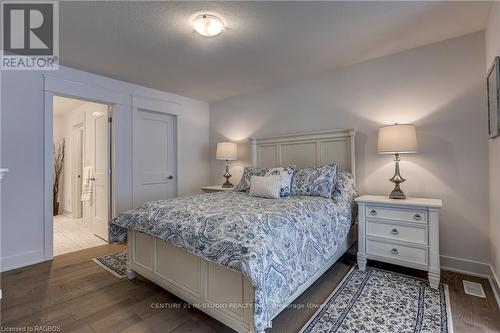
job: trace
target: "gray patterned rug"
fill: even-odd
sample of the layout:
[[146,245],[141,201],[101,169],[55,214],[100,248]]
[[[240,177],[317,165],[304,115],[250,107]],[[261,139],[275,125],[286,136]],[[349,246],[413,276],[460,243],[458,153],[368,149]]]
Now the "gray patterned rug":
[[114,275],[119,278],[123,278],[127,276],[127,251],[123,251],[119,252],[113,253],[106,255],[100,256],[92,260],[106,270]]
[[428,281],[388,271],[368,267],[365,272],[359,271],[356,265],[348,274],[301,331],[302,333],[359,332],[373,333],[398,332],[409,332],[414,333],[433,332],[450,333],[454,331],[451,319],[451,309],[449,303],[448,289],[446,285],[441,284],[437,290],[430,288]]

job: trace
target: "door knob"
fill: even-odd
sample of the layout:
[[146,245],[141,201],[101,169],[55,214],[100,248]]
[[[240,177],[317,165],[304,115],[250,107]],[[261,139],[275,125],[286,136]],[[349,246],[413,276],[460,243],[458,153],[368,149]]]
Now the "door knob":
[[171,175],[167,177],[167,179],[172,180],[174,177]]

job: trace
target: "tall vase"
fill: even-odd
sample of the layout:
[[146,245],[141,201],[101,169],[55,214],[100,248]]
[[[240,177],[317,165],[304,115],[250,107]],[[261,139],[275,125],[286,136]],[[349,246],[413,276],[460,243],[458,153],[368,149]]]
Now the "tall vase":
[[53,203],[53,216],[57,216],[59,211],[59,202],[55,201]]

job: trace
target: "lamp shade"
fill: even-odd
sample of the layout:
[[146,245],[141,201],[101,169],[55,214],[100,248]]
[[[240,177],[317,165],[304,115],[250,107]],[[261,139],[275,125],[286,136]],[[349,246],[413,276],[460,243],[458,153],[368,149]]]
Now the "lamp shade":
[[381,127],[378,132],[378,154],[392,154],[417,153],[417,142],[415,126],[411,124],[397,124]]
[[226,142],[222,142],[217,144],[216,155],[216,159],[219,160],[237,160],[237,145],[236,143]]

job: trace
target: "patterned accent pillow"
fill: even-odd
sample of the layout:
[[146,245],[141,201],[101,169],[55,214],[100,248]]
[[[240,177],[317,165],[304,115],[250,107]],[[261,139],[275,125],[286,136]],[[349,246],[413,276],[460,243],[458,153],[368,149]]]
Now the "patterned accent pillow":
[[264,176],[280,175],[280,196],[282,197],[286,197],[290,195],[291,189],[291,183],[295,167],[294,165],[290,165],[285,168],[279,167],[281,168],[274,168],[268,169]]
[[337,169],[337,164],[327,165],[319,167],[314,167],[296,170],[292,179],[292,186],[291,195],[314,196],[319,196],[327,198],[331,198],[333,189],[334,189]]
[[351,173],[346,171],[341,172],[337,172],[335,189],[333,190],[332,197],[333,201],[340,205],[344,205],[351,208],[352,212],[351,217],[351,222],[354,221],[357,214],[357,206],[353,200],[358,196],[358,192],[355,183],[354,179]]
[[351,173],[346,171],[340,171],[342,172],[337,172],[336,177],[336,182],[334,190],[332,193],[332,199],[343,199],[349,201],[347,202],[352,202],[358,195],[357,191],[353,177]]
[[251,196],[276,199],[280,198],[280,193],[281,175],[273,175],[271,176],[251,176],[249,195]]
[[250,187],[250,180],[251,176],[264,176],[268,170],[267,168],[245,167],[244,170],[243,174],[239,183],[234,189],[234,191],[248,191]]

